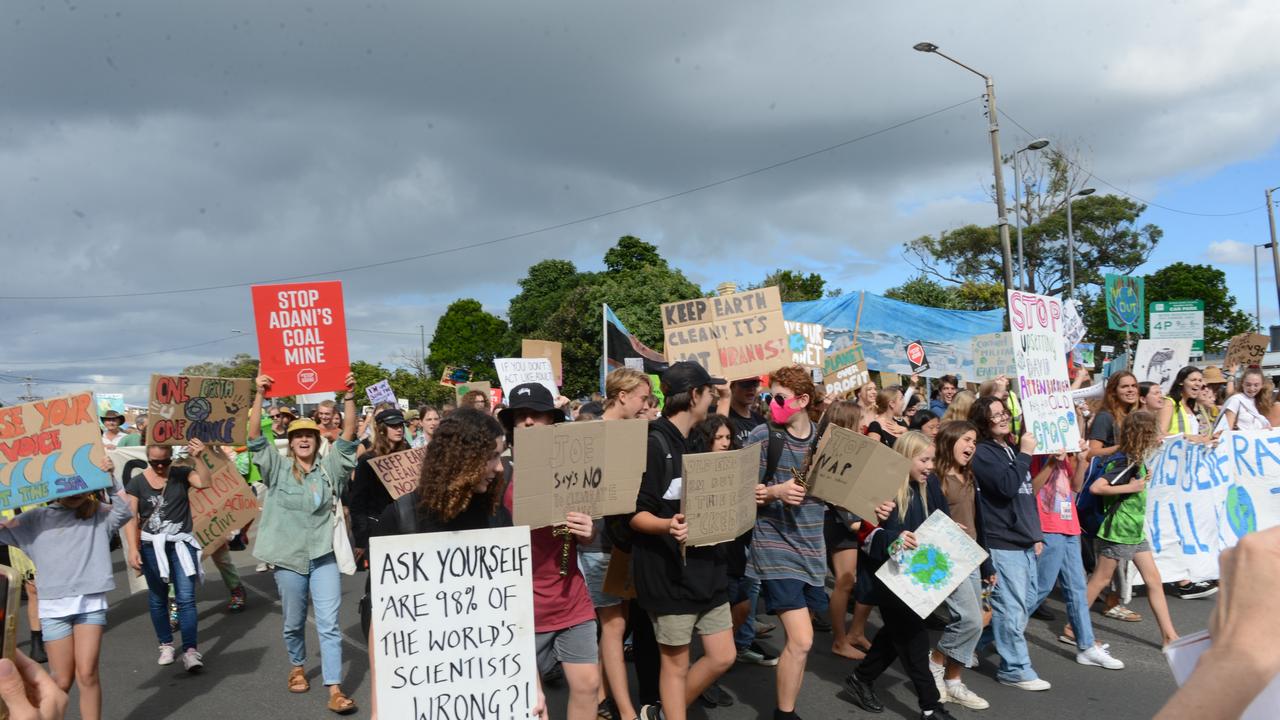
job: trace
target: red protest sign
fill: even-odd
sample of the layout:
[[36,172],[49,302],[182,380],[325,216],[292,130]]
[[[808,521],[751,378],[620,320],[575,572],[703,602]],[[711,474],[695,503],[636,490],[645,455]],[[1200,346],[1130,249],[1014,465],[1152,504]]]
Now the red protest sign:
[[922,341],[915,341],[910,343],[906,347],[906,353],[912,369],[913,373],[923,372],[929,368],[929,364],[927,360],[924,346]]
[[275,397],[343,389],[349,363],[341,283],[336,281],[251,287],[262,372],[275,380],[266,396]]

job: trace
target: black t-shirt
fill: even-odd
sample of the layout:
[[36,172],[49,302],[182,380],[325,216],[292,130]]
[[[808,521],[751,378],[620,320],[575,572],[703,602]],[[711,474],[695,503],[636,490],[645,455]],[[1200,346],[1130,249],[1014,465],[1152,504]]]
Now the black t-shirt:
[[1115,419],[1110,411],[1101,410],[1095,414],[1089,429],[1087,439],[1100,441],[1104,447],[1110,447],[1116,445],[1115,438]]
[[746,447],[749,433],[760,425],[766,422],[764,416],[752,409],[749,412],[749,416],[743,416],[738,414],[731,408],[728,415],[728,420],[732,428],[739,447]]
[[192,532],[192,518],[188,499],[190,467],[171,467],[167,481],[162,490],[156,491],[148,482],[144,473],[136,473],[126,484],[125,491],[138,499],[138,518],[143,532],[173,535]]

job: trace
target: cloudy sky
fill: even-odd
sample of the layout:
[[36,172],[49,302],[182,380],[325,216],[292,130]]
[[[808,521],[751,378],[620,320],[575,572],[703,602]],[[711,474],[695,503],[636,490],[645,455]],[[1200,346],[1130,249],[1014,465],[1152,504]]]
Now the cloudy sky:
[[[1280,18],[1269,1],[1003,3],[922,3],[584,2],[276,1],[225,0],[209,3],[26,0],[0,4],[0,239],[9,260],[1,265],[0,401],[12,402],[30,375],[43,396],[90,386],[144,403],[147,375],[255,349],[248,284],[301,275],[343,280],[352,357],[390,364],[457,297],[475,297],[500,314],[528,265],[545,258],[568,258],[592,270],[620,234],[641,235],[701,285],[757,279],[776,266],[820,272],[839,288],[882,291],[910,275],[900,245],[914,237],[971,222],[991,223],[996,212],[983,191],[991,172],[979,78],[910,46],[924,39],[996,78],[1001,109],[1033,133],[1074,141],[1099,179],[1154,204],[1142,219],[1166,230],[1149,269],[1183,258],[1226,268],[1242,308],[1254,309],[1251,245],[1267,241],[1263,188],[1280,184],[1280,86],[1273,55]],[[785,166],[638,208],[531,234],[526,233],[665,197],[889,128],[949,107],[943,112]],[[1277,322],[1274,274],[1263,267],[1263,323]],[[1001,120],[1006,150],[1031,137]],[[454,252],[450,249],[522,234],[519,238]]]

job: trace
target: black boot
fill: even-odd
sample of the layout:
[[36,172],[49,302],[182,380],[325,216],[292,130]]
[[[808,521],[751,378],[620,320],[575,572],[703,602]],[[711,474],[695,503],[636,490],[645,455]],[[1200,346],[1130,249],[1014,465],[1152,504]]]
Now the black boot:
[[31,635],[30,650],[29,657],[37,663],[42,663],[47,662],[48,658],[45,651],[43,639],[41,631],[32,631]]
[[884,707],[874,690],[871,684],[864,682],[857,678],[856,674],[851,674],[844,680],[844,688],[846,696],[850,698],[854,704],[871,713],[880,713],[884,711]]

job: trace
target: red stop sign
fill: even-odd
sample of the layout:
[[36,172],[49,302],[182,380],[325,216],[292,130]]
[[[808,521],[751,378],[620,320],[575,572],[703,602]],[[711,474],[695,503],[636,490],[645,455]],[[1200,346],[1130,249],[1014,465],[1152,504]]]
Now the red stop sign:
[[912,342],[906,347],[907,356],[911,363],[918,365],[922,363],[925,357],[925,351],[923,345],[918,342]]

